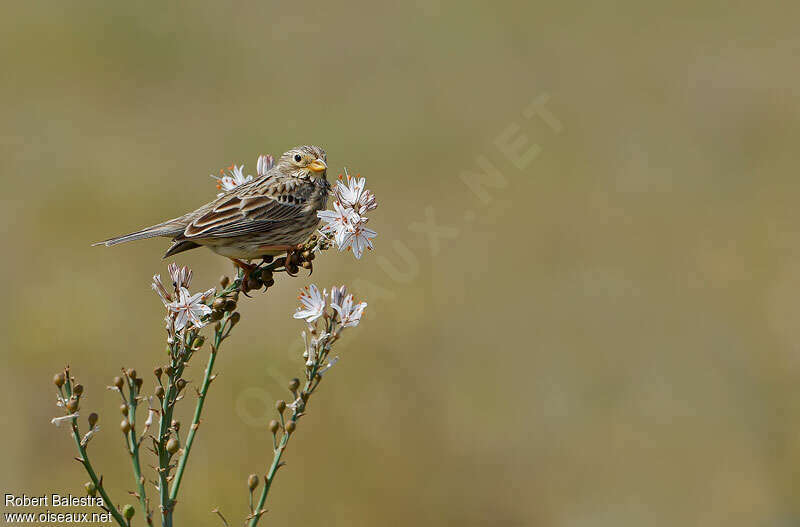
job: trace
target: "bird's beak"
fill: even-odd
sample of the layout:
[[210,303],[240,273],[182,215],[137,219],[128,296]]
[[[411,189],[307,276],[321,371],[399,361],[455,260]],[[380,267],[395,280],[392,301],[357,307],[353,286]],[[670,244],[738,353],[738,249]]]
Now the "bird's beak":
[[309,169],[314,172],[322,172],[326,170],[327,168],[327,164],[321,159],[315,159],[308,167]]

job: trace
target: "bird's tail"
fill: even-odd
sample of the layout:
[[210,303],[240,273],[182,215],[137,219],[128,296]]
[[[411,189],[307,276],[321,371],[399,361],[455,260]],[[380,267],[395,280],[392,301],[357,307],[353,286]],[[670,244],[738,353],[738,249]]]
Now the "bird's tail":
[[167,237],[176,236],[184,231],[186,225],[181,220],[184,218],[177,218],[141,230],[124,235],[112,238],[99,242],[93,244],[93,246],[103,245],[107,247],[127,242],[155,237]]

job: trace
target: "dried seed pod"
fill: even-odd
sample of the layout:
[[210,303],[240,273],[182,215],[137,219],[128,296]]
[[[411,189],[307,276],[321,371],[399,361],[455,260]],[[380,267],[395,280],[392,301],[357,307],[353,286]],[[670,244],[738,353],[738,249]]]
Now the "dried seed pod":
[[227,300],[224,298],[217,298],[212,304],[211,308],[216,311],[224,310]]
[[129,422],[127,419],[123,419],[120,424],[120,430],[125,434],[126,434],[130,431],[131,427]]
[[265,282],[272,279],[273,277],[273,272],[270,270],[265,269],[261,271],[260,276],[262,281]]
[[124,383],[121,377],[117,376],[115,376],[112,381],[112,385],[121,390],[124,384]]
[[120,410],[123,416],[127,416],[129,411],[127,404],[121,404],[120,406]]
[[162,368],[158,367],[156,367],[153,372],[156,377],[160,380],[161,376],[163,372]]
[[72,391],[73,395],[80,397],[82,395],[84,387],[80,384],[76,384],[75,386],[74,384]]
[[232,299],[228,299],[226,302],[224,307],[225,311],[230,312],[234,311],[236,309],[237,303],[236,301]]
[[259,483],[259,479],[256,474],[251,474],[248,478],[247,484],[250,491],[254,491],[257,487]]
[[173,437],[171,437],[167,443],[166,448],[167,452],[170,454],[174,454],[178,451],[180,447],[179,443],[177,439]]
[[165,394],[165,390],[164,390],[163,386],[160,385],[155,388],[154,393],[159,399],[163,399]]
[[78,404],[78,400],[74,398],[70,398],[66,403],[66,408],[70,413],[74,413],[78,410],[79,406]]
[[179,391],[183,390],[186,387],[187,383],[188,382],[181,378],[176,381],[176,386]]
[[273,286],[275,283],[274,279],[269,279],[264,282],[264,286],[268,288]]
[[172,376],[174,372],[174,369],[169,365],[168,365],[164,367],[164,371],[168,376]]
[[274,434],[277,433],[277,432],[280,427],[280,425],[278,421],[273,419],[274,420],[271,420],[268,426],[270,431]]
[[289,382],[288,389],[293,392],[296,391],[299,387],[300,383],[299,379],[295,378],[294,378]]
[[222,275],[219,280],[219,283],[222,288],[226,288],[229,285],[230,281],[229,277],[226,275]]
[[88,421],[90,428],[94,427],[98,420],[98,414],[93,412],[91,413],[90,413],[88,417]]
[[138,377],[134,379],[134,383],[138,391],[139,390],[140,390],[143,384],[143,379]]
[[278,412],[282,414],[285,410],[286,408],[286,404],[284,400],[279,400],[277,401],[276,402],[276,408]]
[[125,372],[128,377],[132,379],[136,379],[137,375],[137,372],[133,368],[129,369]]
[[286,424],[285,428],[287,432],[287,433],[291,433],[295,430],[296,426],[295,421],[290,421]]
[[61,388],[65,383],[66,378],[65,373],[61,372],[56,374],[55,374],[53,378],[53,383],[59,388]]
[[180,429],[180,422],[176,420],[172,420],[171,422],[171,426],[177,433]]

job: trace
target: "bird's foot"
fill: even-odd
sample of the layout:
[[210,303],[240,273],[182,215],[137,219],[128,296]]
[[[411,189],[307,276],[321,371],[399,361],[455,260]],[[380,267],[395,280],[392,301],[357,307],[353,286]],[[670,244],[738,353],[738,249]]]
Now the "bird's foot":
[[257,269],[258,265],[245,262],[239,259],[231,258],[235,267],[241,269],[243,272],[240,284],[240,289],[245,296],[250,296],[246,294],[249,290],[253,289],[252,285],[256,285],[255,289],[259,286],[252,283],[255,277],[252,275],[253,271]]

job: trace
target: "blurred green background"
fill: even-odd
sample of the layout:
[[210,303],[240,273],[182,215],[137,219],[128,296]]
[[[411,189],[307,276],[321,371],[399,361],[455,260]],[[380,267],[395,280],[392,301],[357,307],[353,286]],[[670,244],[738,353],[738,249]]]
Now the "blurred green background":
[[[800,524],[800,349],[800,242],[796,142],[800,131],[797,5],[741,2],[487,3],[421,0],[401,3],[6,2],[0,17],[0,147],[5,299],[0,305],[3,342],[0,485],[4,493],[82,492],[83,474],[66,431],[48,423],[56,414],[51,376],[67,362],[87,389],[82,411],[97,410],[103,430],[90,447],[112,496],[124,503],[133,484],[118,430],[118,399],[104,388],[122,365],[146,372],[163,361],[162,311],[149,285],[152,274],[165,272],[166,239],[107,249],[89,243],[169,218],[204,203],[216,193],[209,174],[235,161],[254,174],[257,155],[311,142],[326,147],[333,177],[345,167],[366,177],[381,202],[369,225],[379,232],[375,249],[360,260],[330,251],[317,261],[314,277],[280,278],[275,288],[242,305],[243,322],[224,349],[176,513],[179,525],[219,525],[209,511],[217,506],[235,526],[246,513],[246,476],[264,472],[272,453],[266,425],[288,379],[301,373],[299,323],[290,319],[298,287],[346,282],[370,303],[364,323],[337,348],[341,359],[299,427],[271,495],[264,525],[439,525],[564,526],[672,525],[781,526]],[[175,258],[195,269],[195,288],[211,286],[231,264],[200,249]],[[467,185],[487,162],[499,175],[484,175],[478,194]],[[200,381],[203,357],[187,376]]]

